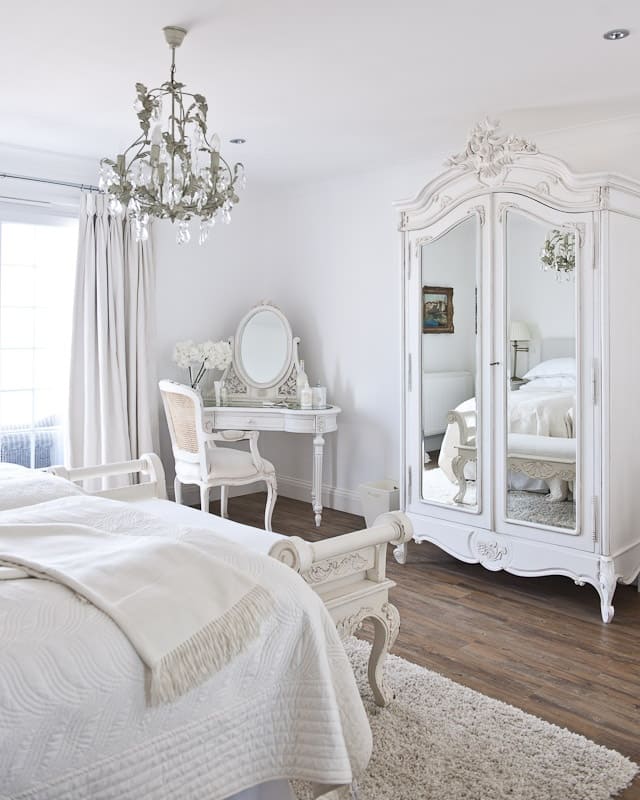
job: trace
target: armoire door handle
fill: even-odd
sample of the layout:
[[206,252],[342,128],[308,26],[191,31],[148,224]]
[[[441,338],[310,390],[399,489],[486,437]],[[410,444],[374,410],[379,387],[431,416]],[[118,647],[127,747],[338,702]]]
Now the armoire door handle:
[[490,361],[489,366],[493,366],[500,365],[500,362],[498,361],[494,361],[496,362],[491,362]]

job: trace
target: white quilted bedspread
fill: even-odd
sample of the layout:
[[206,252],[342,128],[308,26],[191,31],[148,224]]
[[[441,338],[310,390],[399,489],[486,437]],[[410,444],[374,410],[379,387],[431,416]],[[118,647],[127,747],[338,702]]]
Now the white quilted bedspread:
[[[59,584],[32,579],[0,581],[0,796],[1,800],[217,800],[263,782],[279,778],[298,778],[328,784],[347,784],[366,766],[371,750],[370,730],[349,664],[330,617],[317,595],[291,570],[272,559],[238,546],[228,556],[229,563],[248,571],[272,592],[277,604],[257,641],[224,669],[174,703],[150,709],[145,703],[143,665],[126,638],[106,616]],[[179,528],[127,504],[87,497],[71,496],[0,513],[0,522],[80,521],[108,530],[144,532],[209,540],[213,532]],[[105,514],[105,501],[112,509]]]

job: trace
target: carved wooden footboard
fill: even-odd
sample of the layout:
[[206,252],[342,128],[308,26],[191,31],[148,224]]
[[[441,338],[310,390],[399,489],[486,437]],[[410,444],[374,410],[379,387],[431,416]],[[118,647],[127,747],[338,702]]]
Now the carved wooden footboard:
[[[390,512],[379,517],[373,527],[312,543],[297,537],[289,537],[274,543],[269,554],[297,571],[323,600],[343,638],[353,634],[369,618],[374,625],[374,640],[368,666],[368,677],[377,704],[384,706],[392,699],[383,682],[383,665],[386,654],[396,639],[399,628],[399,612],[389,601],[389,591],[396,584],[386,577],[386,556],[388,543],[394,546],[394,554],[398,561],[413,533],[411,522],[401,512]],[[50,467],[48,471],[73,481],[128,475],[134,475],[140,483],[123,487],[95,490],[95,494],[131,502],[152,497],[167,499],[163,467],[157,455],[147,454],[134,461],[83,468]]]

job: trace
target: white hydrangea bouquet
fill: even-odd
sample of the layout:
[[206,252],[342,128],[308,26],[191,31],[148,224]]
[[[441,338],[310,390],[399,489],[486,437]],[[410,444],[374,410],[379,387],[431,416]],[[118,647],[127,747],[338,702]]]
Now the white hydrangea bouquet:
[[213,369],[224,370],[231,363],[231,346],[228,341],[222,340],[214,342],[209,340],[197,345],[191,340],[176,343],[173,355],[173,359],[180,367],[188,369],[191,387],[196,390],[207,371]]

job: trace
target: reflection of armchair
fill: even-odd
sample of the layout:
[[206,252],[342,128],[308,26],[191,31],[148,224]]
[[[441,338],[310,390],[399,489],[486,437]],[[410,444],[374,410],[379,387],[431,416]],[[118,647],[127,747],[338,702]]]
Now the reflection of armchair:
[[448,423],[457,425],[459,432],[459,443],[456,447],[457,455],[453,458],[451,466],[457,481],[459,489],[453,499],[455,503],[463,503],[467,487],[467,481],[464,474],[466,464],[470,462],[476,462],[477,458],[476,427],[477,422],[475,409],[462,412],[457,410],[448,411],[447,419]]

